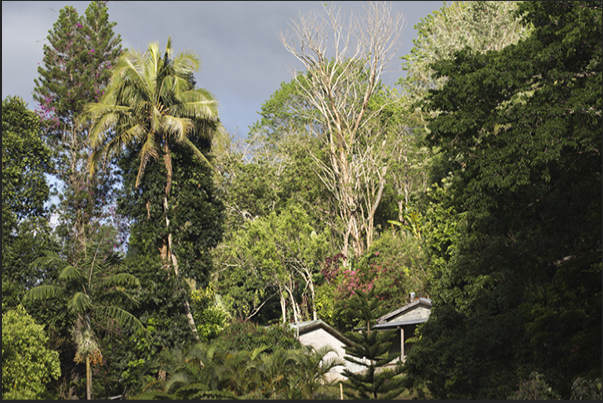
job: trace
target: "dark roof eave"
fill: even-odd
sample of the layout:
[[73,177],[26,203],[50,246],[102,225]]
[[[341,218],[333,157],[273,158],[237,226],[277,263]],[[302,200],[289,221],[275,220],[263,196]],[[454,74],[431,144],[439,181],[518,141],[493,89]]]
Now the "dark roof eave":
[[[398,322],[389,322],[375,325],[371,328],[377,330],[390,329],[395,329],[399,327],[409,326],[426,322],[429,318],[419,318],[421,319],[410,320]],[[352,331],[357,331],[365,329],[365,327],[360,328],[356,328]]]

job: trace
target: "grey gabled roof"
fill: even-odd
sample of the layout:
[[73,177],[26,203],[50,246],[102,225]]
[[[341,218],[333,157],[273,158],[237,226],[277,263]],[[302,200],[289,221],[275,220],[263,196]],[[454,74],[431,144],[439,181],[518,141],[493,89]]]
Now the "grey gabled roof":
[[377,324],[382,324],[386,322],[391,318],[397,316],[402,313],[406,311],[410,310],[416,306],[421,304],[431,308],[432,304],[430,299],[421,297],[410,303],[377,319]]
[[299,328],[299,335],[304,334],[312,331],[319,328],[323,329],[349,347],[355,344],[335,329],[320,319],[316,320],[312,320],[301,322],[289,323],[289,326],[294,329]]

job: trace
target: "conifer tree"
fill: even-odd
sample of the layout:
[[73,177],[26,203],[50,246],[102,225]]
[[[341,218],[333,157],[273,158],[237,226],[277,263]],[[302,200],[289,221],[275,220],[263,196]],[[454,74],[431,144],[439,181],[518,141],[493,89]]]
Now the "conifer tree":
[[393,370],[384,368],[388,363],[397,358],[399,354],[389,352],[396,335],[396,330],[380,331],[373,329],[377,318],[384,313],[381,305],[381,301],[376,298],[376,289],[372,288],[368,293],[357,289],[354,297],[349,300],[348,312],[360,320],[360,324],[365,324],[366,328],[359,332],[348,332],[347,337],[355,343],[352,347],[347,347],[345,360],[367,368],[355,374],[346,368],[343,372],[353,391],[345,390],[347,397],[365,399],[393,399],[401,393],[401,376],[395,377],[400,374],[401,367],[397,366]]
[[103,210],[111,200],[110,193],[114,180],[110,167],[99,170],[99,174],[87,181],[86,163],[89,151],[87,142],[88,132],[87,124],[76,125],[76,120],[86,104],[99,99],[109,79],[111,67],[121,52],[121,38],[113,32],[114,22],[109,22],[107,3],[93,0],[81,17],[73,7],[68,6],[59,11],[59,17],[47,37],[49,44],[44,45],[43,65],[38,67],[39,78],[35,80],[34,99],[39,103],[38,114],[43,118],[45,142],[54,150],[55,175],[65,185],[59,199],[60,233],[67,245],[73,245],[72,253],[83,250],[89,234],[86,229],[102,216]]

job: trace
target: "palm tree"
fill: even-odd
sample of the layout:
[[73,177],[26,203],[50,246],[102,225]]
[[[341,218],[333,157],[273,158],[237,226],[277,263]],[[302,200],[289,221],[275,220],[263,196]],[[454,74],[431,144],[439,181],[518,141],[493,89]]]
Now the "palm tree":
[[70,263],[53,252],[46,252],[46,256],[36,259],[31,265],[33,269],[42,266],[58,268],[58,276],[55,284],[40,285],[29,290],[23,299],[35,301],[50,299],[66,300],[68,311],[75,316],[75,324],[72,330],[77,346],[75,362],[86,362],[87,390],[87,400],[91,399],[92,383],[90,365],[102,361],[102,354],[96,342],[91,321],[99,316],[112,319],[120,326],[129,327],[138,332],[146,331],[139,320],[121,307],[128,303],[136,305],[137,301],[131,295],[125,287],[140,287],[139,279],[128,273],[110,274],[110,268],[121,261],[121,254],[110,250],[110,245],[114,241],[116,229],[109,227],[102,227],[91,242],[87,243],[83,259],[77,263]]
[[[89,104],[82,115],[81,122],[90,121],[89,143],[93,150],[89,160],[89,175],[93,176],[99,161],[117,157],[128,145],[140,145],[140,163],[134,188],[138,188],[148,162],[161,156],[167,172],[163,208],[167,233],[161,240],[160,253],[167,270],[171,262],[177,276],[179,273],[177,259],[173,249],[168,210],[168,203],[172,182],[172,159],[170,153],[171,147],[175,144],[186,146],[200,161],[209,162],[189,138],[193,134],[209,138],[221,128],[218,118],[217,102],[207,90],[194,88],[193,73],[199,69],[200,61],[197,55],[188,51],[178,53],[174,56],[170,37],[162,57],[157,42],[151,42],[146,52],[128,50],[119,58],[106,91],[98,103]],[[198,340],[195,323],[187,299],[185,305],[186,316]],[[146,211],[150,211],[148,200]]]

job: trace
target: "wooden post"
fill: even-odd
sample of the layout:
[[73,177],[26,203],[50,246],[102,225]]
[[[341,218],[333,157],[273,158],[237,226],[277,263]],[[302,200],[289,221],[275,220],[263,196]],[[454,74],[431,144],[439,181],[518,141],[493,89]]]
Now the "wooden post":
[[400,329],[401,343],[400,347],[401,347],[400,361],[402,361],[404,357],[405,353],[404,348],[404,330],[401,326]]
[[342,382],[339,383],[340,387],[340,400],[343,400],[343,395]]

